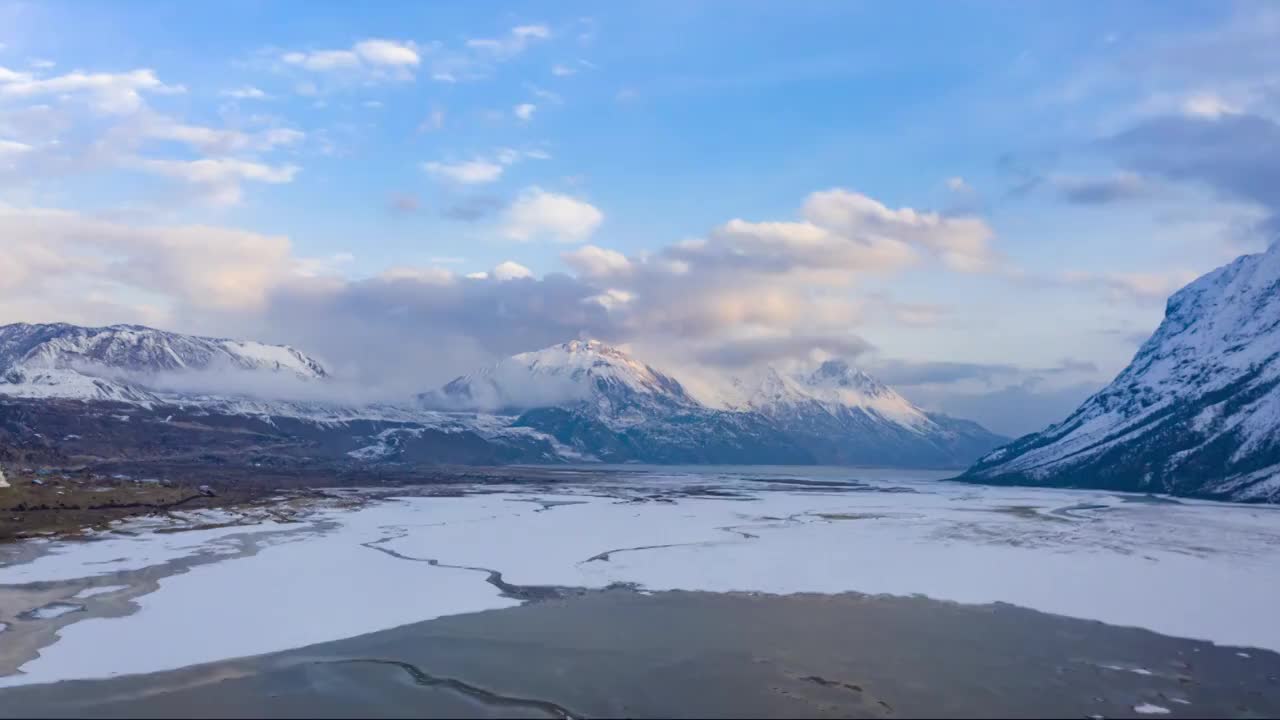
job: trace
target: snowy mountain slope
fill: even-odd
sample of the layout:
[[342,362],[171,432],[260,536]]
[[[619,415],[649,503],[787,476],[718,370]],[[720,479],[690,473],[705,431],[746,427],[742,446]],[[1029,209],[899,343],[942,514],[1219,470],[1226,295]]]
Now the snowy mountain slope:
[[974,481],[1096,487],[1258,501],[1280,501],[1280,243],[1264,253],[1245,256],[1192,282],[1169,299],[1164,321],[1115,380],[1061,422],[981,458],[962,478]]
[[600,342],[576,340],[536,351],[511,356],[477,373],[457,378],[438,390],[420,395],[418,399],[423,406],[448,410],[464,410],[488,412],[516,412],[550,406],[590,406],[597,416],[618,427],[639,423],[651,418],[698,407],[679,382],[615,348]]
[[60,323],[35,325],[20,323],[0,327],[0,368],[20,364],[47,367],[68,367],[78,363],[92,363],[129,371],[149,372],[227,368],[289,372],[300,377],[314,379],[327,377],[327,373],[319,362],[288,346],[268,345],[256,342],[194,336],[168,332],[137,325],[117,325],[106,327],[90,328]]
[[573,341],[507,358],[482,371],[455,379],[440,389],[417,396],[422,407],[458,411],[518,413],[511,426],[530,429],[553,437],[560,445],[586,456],[613,462],[639,461],[661,463],[812,463],[814,458],[786,441],[769,422],[759,416],[726,412],[705,407],[691,396],[677,380],[602,342]]
[[828,360],[810,374],[793,375],[785,374],[770,366],[747,375],[730,378],[728,383],[734,392],[722,394],[719,400],[732,410],[759,412],[774,417],[784,418],[810,414],[828,415],[838,418],[854,414],[900,426],[904,429],[921,432],[929,429],[931,423],[926,413],[913,405],[894,390],[842,360]]
[[606,459],[660,462],[821,463],[956,467],[1005,441],[974,424],[926,414],[890,388],[841,361],[826,362],[811,374],[793,377],[768,368],[744,378],[731,378],[714,398],[695,398],[674,378],[632,358],[616,348],[594,341],[577,341],[511,357],[479,373],[458,378],[438,390],[418,397],[425,407],[479,411],[522,412],[516,423],[536,428],[581,451]]
[[826,462],[861,464],[959,466],[1007,440],[973,423],[927,413],[878,380],[842,360],[829,360],[808,374],[788,374],[769,367],[727,381],[728,388],[712,401],[740,412],[755,412],[771,420],[803,447]]
[[[93,455],[155,453],[156,437],[173,437],[163,452],[218,451],[240,446],[242,439],[226,433],[251,434],[271,443],[300,443],[309,455],[360,460],[431,462],[539,462],[583,459],[580,454],[531,428],[512,426],[513,417],[426,411],[407,402],[402,405],[280,399],[271,394],[282,383],[314,383],[315,397],[325,397],[330,376],[319,362],[292,348],[247,341],[192,336],[129,325],[89,328],[65,324],[30,325],[18,324],[0,327],[0,399],[11,399],[3,412],[40,420],[16,423],[20,431],[39,438],[47,429],[94,416],[104,420],[92,423],[92,433],[76,423],[72,448]],[[174,426],[216,428],[226,432],[176,431]]]
[[[511,428],[511,418],[430,412],[405,404],[357,404],[265,398],[246,390],[269,391],[282,381],[314,383],[320,391],[331,378],[319,362],[290,347],[219,338],[191,336],[132,325],[88,328],[65,324],[0,326],[0,396],[41,403],[39,425],[61,425],[59,411],[109,418],[91,449],[93,453],[119,451],[127,454],[150,446],[154,437],[172,431],[170,420],[272,437],[272,442],[299,442],[309,446],[311,454],[345,456],[357,460],[421,460],[495,462],[554,461],[581,456],[566,447],[563,458],[551,437],[526,428]],[[219,449],[224,437],[188,433],[173,443],[175,450]],[[100,410],[81,409],[62,401],[102,406]],[[87,430],[79,428],[72,435],[87,444]],[[16,411],[31,412],[31,405],[17,404]],[[149,425],[148,432],[132,429]]]
[[[0,400],[23,401],[0,411],[16,413],[15,433],[41,433],[39,426],[68,427],[83,455],[99,457],[111,452],[200,454],[204,450],[242,448],[247,434],[313,456],[361,463],[606,461],[611,462],[761,464],[857,464],[955,468],[988,450],[1000,440],[976,425],[924,413],[889,388],[844,363],[830,362],[808,375],[792,377],[769,371],[748,382],[738,379],[735,402],[713,408],[691,395],[677,379],[601,342],[575,341],[512,357],[399,404],[287,399],[277,393],[285,383],[306,385],[299,397],[347,397],[318,362],[289,347],[189,336],[136,326],[89,328],[60,324],[0,326]],[[75,416],[108,418],[90,437]]]
[[158,402],[153,388],[148,388],[148,379],[175,373],[221,371],[281,373],[304,380],[321,380],[328,376],[322,365],[291,347],[222,339],[191,336],[132,325],[89,328],[59,323],[55,324],[13,324],[0,327],[0,394],[33,398],[52,397],[131,402]]

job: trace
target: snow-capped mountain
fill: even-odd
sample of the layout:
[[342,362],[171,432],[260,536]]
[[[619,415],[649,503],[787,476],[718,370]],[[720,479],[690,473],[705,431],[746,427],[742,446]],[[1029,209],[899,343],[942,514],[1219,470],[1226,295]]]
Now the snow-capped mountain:
[[1245,256],[1192,282],[1169,299],[1164,320],[1118,377],[1063,421],[985,456],[962,477],[973,481],[1109,488],[1255,501],[1280,501],[1280,242],[1264,253]]
[[509,357],[475,374],[459,377],[439,389],[417,396],[422,408],[512,414],[511,427],[531,429],[547,435],[586,458],[615,462],[691,463],[813,463],[811,457],[782,438],[770,424],[758,415],[725,412],[708,408],[694,399],[676,379],[603,342],[578,340]]
[[[362,464],[456,462],[488,464],[596,460],[615,462],[754,464],[866,464],[950,468],[971,460],[1002,441],[974,424],[925,413],[873,378],[840,362],[831,362],[804,376],[786,376],[771,370],[748,382],[737,379],[733,402],[710,405],[693,396],[676,378],[599,341],[575,341],[517,355],[401,403],[335,403],[335,383],[319,362],[290,347],[184,335],[137,326],[18,325],[0,326],[0,432],[87,459],[120,456],[187,457],[225,453],[242,463],[249,446],[308,458]],[[292,401],[277,393],[284,387],[296,390],[304,386]],[[58,436],[73,440],[50,446]]]
[[149,402],[156,401],[151,381],[186,373],[231,371],[282,374],[305,380],[321,380],[329,376],[319,362],[288,346],[266,345],[262,343],[183,335],[130,324],[93,328],[64,324],[19,324],[0,326],[0,394],[25,397],[51,397],[90,400]]
[[852,367],[844,360],[825,361],[813,372],[805,374],[786,374],[770,366],[748,375],[731,378],[728,382],[733,391],[721,396],[720,401],[732,409],[756,411],[777,418],[794,418],[806,415],[824,415],[839,419],[854,415],[880,422],[890,423],[912,430],[925,430],[931,425],[927,414],[895,391],[861,370]]
[[1006,440],[974,423],[926,412],[877,379],[839,359],[828,360],[809,373],[789,374],[770,367],[727,380],[728,387],[709,402],[741,412],[755,412],[768,418],[824,462],[864,464],[954,466],[983,453]]
[[841,361],[829,361],[810,374],[792,377],[770,367],[746,377],[729,379],[723,392],[711,397],[694,398],[677,379],[635,359],[618,349],[596,341],[576,341],[510,357],[476,374],[461,377],[418,399],[428,408],[521,413],[514,424],[536,428],[585,453],[609,459],[655,462],[722,462],[880,464],[941,467],[961,465],[1005,441],[972,423],[929,415],[880,382]]
[[577,340],[534,351],[511,356],[477,373],[457,378],[438,390],[420,395],[419,400],[424,406],[447,410],[517,413],[532,409],[553,406],[573,407],[590,406],[597,416],[619,426],[638,423],[645,419],[699,407],[679,382],[613,347],[595,340]]
[[[491,464],[581,459],[578,454],[530,428],[510,428],[510,418],[474,414],[430,412],[405,404],[335,403],[331,377],[318,361],[293,348],[247,341],[193,336],[130,325],[90,328],[61,324],[0,326],[0,443],[24,446],[46,456],[52,453],[90,462],[121,459],[214,458],[216,463],[303,463],[338,464],[382,462]],[[281,391],[303,397],[314,399],[282,399]]]

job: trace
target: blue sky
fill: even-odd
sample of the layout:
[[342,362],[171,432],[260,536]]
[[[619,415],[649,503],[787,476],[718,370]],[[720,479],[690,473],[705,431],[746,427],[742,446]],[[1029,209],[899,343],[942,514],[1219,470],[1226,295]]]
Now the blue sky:
[[1267,168],[1275,157],[1280,14],[1267,4],[1213,2],[1047,3],[623,3],[0,2],[0,256],[12,268],[1,284],[0,321],[134,322],[298,344],[353,374],[425,386],[500,355],[579,336],[597,336],[692,374],[724,374],[764,363],[795,365],[844,354],[929,406],[974,415],[1006,433],[1032,430],[1114,375],[1160,318],[1164,298],[1188,279],[1272,240],[1277,199]]

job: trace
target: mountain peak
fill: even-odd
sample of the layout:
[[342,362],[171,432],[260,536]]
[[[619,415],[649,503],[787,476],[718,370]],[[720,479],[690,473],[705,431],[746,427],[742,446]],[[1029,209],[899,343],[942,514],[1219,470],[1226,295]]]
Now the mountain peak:
[[913,432],[921,432],[935,429],[929,415],[880,381],[840,359],[832,359],[823,363],[810,372],[788,373],[769,365],[729,379],[723,386],[709,390],[709,402],[728,409],[756,411],[782,421],[799,423],[801,415],[820,415],[833,417],[843,422],[885,422]]
[[829,385],[845,388],[850,388],[873,394],[882,394],[886,392],[893,392],[886,385],[860,369],[853,367],[846,361],[842,359],[832,359],[824,362],[809,376],[808,383],[816,385]]
[[603,416],[612,416],[624,411],[631,412],[638,407],[656,404],[669,408],[688,406],[695,403],[679,382],[617,348],[597,340],[574,340],[560,344],[508,357],[477,373],[457,378],[438,390],[419,395],[419,402],[444,409],[515,412],[542,407],[570,405],[575,406],[592,405]]
[[815,371],[815,375],[823,374],[828,375],[842,375],[850,372],[851,368],[847,361],[839,358],[835,358],[824,361]]
[[628,354],[617,347],[596,339],[574,339],[560,344],[522,354],[527,355],[556,351],[571,354],[589,354],[609,356],[621,358],[631,358]]
[[614,347],[602,341],[594,339],[575,339],[562,344],[559,346],[571,351],[606,351],[610,350],[617,351]]

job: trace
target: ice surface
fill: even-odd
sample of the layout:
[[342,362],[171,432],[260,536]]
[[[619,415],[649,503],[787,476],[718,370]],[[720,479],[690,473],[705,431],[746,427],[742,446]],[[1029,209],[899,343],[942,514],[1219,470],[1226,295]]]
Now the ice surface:
[[[245,533],[249,528],[235,526],[168,534],[151,532],[147,524],[124,525],[121,529],[132,527],[137,529],[137,535],[98,534],[98,539],[87,541],[32,541],[37,544],[47,546],[48,553],[29,563],[0,568],[0,585],[8,585],[76,579],[153,566],[170,560],[189,556],[197,552],[234,553],[238,546],[228,540],[230,536]],[[252,527],[257,531],[282,527],[271,520]]]
[[85,599],[122,590],[128,589],[129,585],[108,585],[103,586],[87,588],[79,592],[72,597],[75,599]]
[[54,602],[37,608],[25,614],[25,617],[36,620],[42,620],[55,619],[74,612],[78,612],[84,610],[84,606],[72,603],[58,602]]
[[[122,618],[87,618],[60,629],[61,639],[0,685],[151,671],[329,641],[431,618],[513,605],[477,571],[437,567],[417,560],[497,570],[512,584],[603,587],[616,582],[638,583],[645,591],[676,589],[723,591],[919,594],[966,603],[1004,602],[1053,613],[1229,644],[1280,650],[1280,625],[1270,621],[1280,585],[1280,510],[1202,502],[1151,502],[1147,498],[1096,492],[970,486],[896,478],[859,485],[837,480],[769,477],[749,473],[691,474],[676,469],[536,494],[514,487],[460,497],[413,497],[373,504],[357,511],[328,511],[306,531],[275,532],[258,553],[199,565],[161,580],[159,589],[138,598],[139,612]],[[123,567],[138,568],[201,552],[229,552],[239,527],[171,534],[144,533],[89,543],[51,543],[49,553],[27,564],[0,568],[0,586],[88,577]]]
[[[158,591],[138,598],[139,612],[122,618],[89,618],[59,631],[64,637],[22,668],[23,674],[0,678],[0,686],[149,672],[233,657],[264,653],[349,637],[435,617],[510,606],[518,603],[501,597],[481,573],[404,562],[360,545],[384,537],[386,522],[418,521],[414,510],[394,503],[347,514],[339,531],[290,538],[248,557],[195,567],[188,572],[162,579]],[[0,579],[10,581],[7,569]]]

